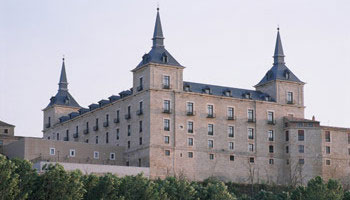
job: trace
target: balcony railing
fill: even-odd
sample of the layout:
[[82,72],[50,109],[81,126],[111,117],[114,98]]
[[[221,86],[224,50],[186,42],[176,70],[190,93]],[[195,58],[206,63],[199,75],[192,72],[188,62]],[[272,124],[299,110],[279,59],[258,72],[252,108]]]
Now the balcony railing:
[[276,124],[276,120],[269,120],[268,119],[267,124],[271,125],[275,125]]
[[248,122],[251,123],[255,123],[257,121],[253,118],[248,118]]
[[78,138],[79,134],[78,136],[78,133],[74,133],[73,136],[73,138]]
[[208,113],[207,116],[207,118],[215,118],[217,116],[213,113]]
[[103,125],[104,127],[108,127],[109,126],[109,122],[104,122]]
[[64,137],[63,140],[64,141],[69,141],[69,138],[68,137]]
[[293,99],[292,101],[287,101],[287,104],[294,104],[294,103]]
[[196,114],[195,111],[187,111],[186,115],[189,116],[194,116]]
[[84,134],[88,134],[89,133],[89,129],[85,129],[83,132]]
[[169,109],[163,109],[163,113],[170,114],[171,112],[171,110]]
[[227,116],[227,120],[235,120],[237,118],[234,116]]
[[189,133],[193,133],[193,129],[189,129],[188,132]]
[[125,117],[125,119],[131,119],[131,114],[126,114]]
[[120,119],[119,118],[115,118],[114,120],[114,124],[115,122],[116,124],[120,122]]
[[170,127],[164,127],[164,131],[170,131]]
[[137,91],[142,91],[143,89],[143,85],[141,85],[137,87]]
[[94,131],[98,131],[98,126],[94,126],[93,129]]
[[140,110],[137,110],[136,114],[138,115],[142,115],[143,114],[143,110],[142,109],[138,109]]
[[162,87],[164,89],[170,89],[171,88],[170,85],[163,84]]

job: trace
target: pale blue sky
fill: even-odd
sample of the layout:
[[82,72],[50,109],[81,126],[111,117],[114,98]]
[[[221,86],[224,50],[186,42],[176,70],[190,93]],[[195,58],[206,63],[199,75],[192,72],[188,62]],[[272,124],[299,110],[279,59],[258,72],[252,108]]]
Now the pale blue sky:
[[[350,127],[350,95],[348,89],[350,82],[350,0],[323,0],[229,0],[225,1],[187,0],[159,0],[166,49],[185,67],[184,80],[189,81],[251,89],[271,67],[277,26],[279,23],[287,65],[302,81],[306,82],[305,91],[306,117],[310,119],[313,115],[325,125]],[[16,125],[16,135],[42,136],[42,109],[48,105],[49,98],[57,93],[62,54],[66,56],[66,67],[70,92],[81,105],[86,106],[131,87],[132,83],[132,69],[138,64],[143,54],[150,50],[156,12],[157,1],[73,0],[0,0],[0,120]]]

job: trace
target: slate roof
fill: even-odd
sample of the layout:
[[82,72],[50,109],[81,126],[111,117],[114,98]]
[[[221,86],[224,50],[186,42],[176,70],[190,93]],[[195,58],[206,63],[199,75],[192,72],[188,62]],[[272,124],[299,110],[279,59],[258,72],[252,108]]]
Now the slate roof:
[[184,82],[184,88],[189,87],[189,91],[191,92],[200,93],[205,93],[205,89],[210,89],[210,93],[211,95],[220,96],[226,96],[225,92],[227,91],[230,92],[230,97],[234,98],[243,99],[247,99],[247,94],[249,94],[250,98],[248,99],[254,100],[269,101],[274,102],[274,98],[273,100],[268,94],[263,93],[259,91],[243,89],[229,87],[212,85],[199,83],[189,82]]
[[0,121],[0,126],[5,126],[16,127],[14,125],[6,123],[7,122]]
[[256,86],[262,85],[270,81],[277,80],[282,80],[303,83],[294,73],[290,71],[288,67],[285,65],[284,58],[285,57],[280,36],[279,29],[278,29],[276,41],[276,44],[273,59],[274,57],[274,63],[272,67],[266,74],[263,78]]
[[73,107],[82,108],[68,91],[68,85],[65,67],[64,57],[63,59],[61,73],[59,83],[59,88],[57,93],[55,96],[51,97],[49,105],[45,108],[47,108],[54,105],[60,105]]
[[159,8],[157,8],[157,15],[156,20],[153,37],[152,40],[153,40],[153,44],[152,48],[149,53],[144,54],[142,58],[142,61],[137,65],[136,69],[146,64],[151,63],[163,64],[168,65],[177,66],[181,66],[171,54],[165,49],[164,44],[164,38],[161,23],[159,11]]

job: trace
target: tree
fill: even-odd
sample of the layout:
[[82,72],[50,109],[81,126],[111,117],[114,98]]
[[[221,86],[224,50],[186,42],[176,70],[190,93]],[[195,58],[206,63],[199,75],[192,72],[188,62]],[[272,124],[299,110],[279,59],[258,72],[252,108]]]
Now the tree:
[[227,189],[227,186],[222,182],[212,178],[205,180],[202,185],[198,184],[196,187],[197,193],[197,198],[202,200],[236,200],[236,197],[232,194],[229,193]]
[[191,185],[191,183],[184,179],[177,179],[174,177],[168,177],[164,180],[159,179],[155,181],[155,185],[156,183],[158,190],[159,195],[160,193],[160,199],[167,198],[165,199],[172,200],[194,200],[195,198],[196,192],[195,188]]
[[148,179],[142,176],[144,175],[140,174],[139,174],[135,176],[126,176],[122,179],[121,184],[119,189],[121,196],[122,196],[126,199],[131,200],[155,200],[159,199],[159,194],[157,189],[155,183]]
[[4,157],[5,156],[0,155],[0,200],[15,200],[16,198],[20,193],[20,191],[18,187],[19,180],[19,176],[15,173],[16,167],[14,163]]

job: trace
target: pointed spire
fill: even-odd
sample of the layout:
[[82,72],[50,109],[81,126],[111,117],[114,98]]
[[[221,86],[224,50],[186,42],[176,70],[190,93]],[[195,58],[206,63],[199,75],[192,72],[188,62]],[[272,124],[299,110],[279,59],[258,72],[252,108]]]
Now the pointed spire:
[[274,65],[281,64],[285,64],[284,59],[285,56],[283,52],[282,44],[279,31],[279,26],[277,29],[277,36],[275,50],[273,58],[274,58]]
[[60,78],[59,82],[58,86],[59,84],[59,90],[63,90],[68,91],[68,84],[66,75],[65,64],[65,59],[63,56],[62,61],[62,66]]
[[162,29],[160,17],[159,11],[159,7],[157,7],[157,13],[155,27],[153,36],[152,41],[153,39],[153,48],[156,47],[163,47],[164,45],[164,39]]

